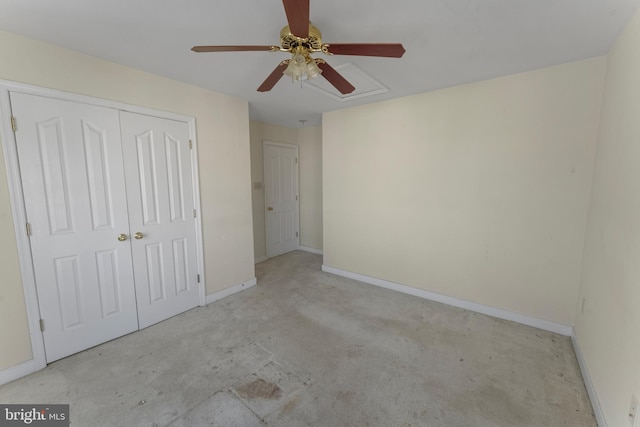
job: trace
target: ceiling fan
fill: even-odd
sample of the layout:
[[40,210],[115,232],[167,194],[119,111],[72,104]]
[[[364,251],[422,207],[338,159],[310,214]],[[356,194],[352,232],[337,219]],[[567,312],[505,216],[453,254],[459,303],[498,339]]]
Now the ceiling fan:
[[291,58],[281,62],[260,86],[257,90],[263,92],[271,90],[284,74],[288,76],[293,80],[310,79],[321,75],[341,93],[346,94],[353,92],[355,88],[341,75],[323,59],[311,57],[311,53],[321,52],[328,55],[347,55],[401,58],[405,51],[401,43],[373,43],[369,44],[353,43],[323,43],[321,32],[309,22],[309,0],[282,0],[289,25],[282,29],[280,35],[281,46],[265,46],[257,45],[235,46],[194,46],[191,50],[195,52],[265,51],[272,52],[287,52],[292,54]]

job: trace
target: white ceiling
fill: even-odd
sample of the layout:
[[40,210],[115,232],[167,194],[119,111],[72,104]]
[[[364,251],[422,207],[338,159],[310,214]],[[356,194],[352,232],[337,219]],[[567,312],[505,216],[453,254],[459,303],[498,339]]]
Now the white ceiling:
[[252,119],[293,127],[320,124],[322,112],[398,97],[601,55],[605,54],[639,7],[639,0],[311,0],[310,20],[323,32],[323,42],[401,42],[407,51],[402,59],[315,55],[323,57],[334,67],[350,62],[389,89],[387,93],[346,101],[323,95],[320,91],[283,79],[270,92],[260,93],[255,90],[280,61],[288,57],[286,53],[252,52],[213,53],[194,53],[189,50],[194,45],[215,45],[238,44],[279,45],[279,30],[287,23],[281,0],[54,0],[0,0],[0,28],[98,57],[248,100]]

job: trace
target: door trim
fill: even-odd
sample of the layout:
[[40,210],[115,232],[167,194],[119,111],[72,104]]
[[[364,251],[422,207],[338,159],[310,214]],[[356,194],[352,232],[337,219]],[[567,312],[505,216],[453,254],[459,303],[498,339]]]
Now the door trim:
[[40,317],[29,238],[26,229],[26,212],[22,189],[15,136],[11,126],[11,117],[10,92],[16,92],[99,106],[178,121],[187,122],[189,129],[189,136],[192,142],[191,158],[193,182],[196,236],[196,248],[197,268],[200,279],[199,285],[200,296],[199,301],[201,306],[205,305],[205,297],[206,281],[205,277],[202,224],[196,130],[194,117],[113,101],[60,91],[47,88],[4,80],[0,80],[0,134],[5,162],[9,193],[20,266],[32,351],[32,359],[19,362],[17,366],[0,371],[0,380],[4,377],[3,373],[19,366],[22,376],[46,367],[45,350],[43,336],[40,330]]
[[[296,238],[297,242],[296,246],[299,246],[300,242],[300,237],[299,233],[300,225],[300,173],[299,150],[299,146],[295,144],[290,144],[275,142],[267,140],[263,140],[262,148],[263,156],[263,179],[266,188],[265,160],[264,155],[264,147],[268,145],[272,146],[276,146],[294,149],[297,161],[296,166],[296,186],[298,195],[298,199],[296,201],[296,206],[298,226],[298,235]],[[267,227],[268,229],[266,207],[267,209],[267,192],[264,190],[264,204],[265,242],[266,259],[270,258],[274,255],[269,254],[267,234]]]

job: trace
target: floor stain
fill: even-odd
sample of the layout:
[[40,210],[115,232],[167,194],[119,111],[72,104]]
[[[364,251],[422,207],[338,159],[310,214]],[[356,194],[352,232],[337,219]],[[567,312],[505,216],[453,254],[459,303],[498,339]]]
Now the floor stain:
[[343,404],[350,405],[351,405],[354,400],[357,394],[353,391],[344,391],[340,390],[337,394],[337,401],[338,401]]
[[251,399],[259,398],[266,399],[279,399],[282,395],[282,391],[276,384],[270,383],[262,379],[257,379],[249,383],[236,387],[236,391],[241,397]]
[[280,412],[280,416],[290,413],[298,403],[300,399],[299,395],[291,399],[285,404]]

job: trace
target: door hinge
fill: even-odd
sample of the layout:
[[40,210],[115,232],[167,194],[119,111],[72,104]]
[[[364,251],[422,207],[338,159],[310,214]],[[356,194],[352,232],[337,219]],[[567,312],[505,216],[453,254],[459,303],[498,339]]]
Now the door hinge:
[[45,330],[44,320],[42,319],[39,320],[40,330],[43,331]]
[[296,236],[297,238],[299,233],[297,232],[296,232]]
[[296,156],[295,161],[296,165],[298,163],[298,159]]
[[27,235],[29,238],[32,234],[32,232],[31,228],[30,223],[26,223],[26,229]]
[[200,283],[200,274],[197,274],[197,283]]
[[298,196],[296,194],[296,202],[298,200]]
[[193,217],[196,218],[197,216],[197,212],[195,208],[193,211]]
[[10,120],[11,122],[11,127],[13,132],[16,132],[17,130],[16,120],[14,116],[11,116]]
[[189,145],[189,149],[192,149],[193,148],[192,144],[192,140],[189,140],[188,147]]

